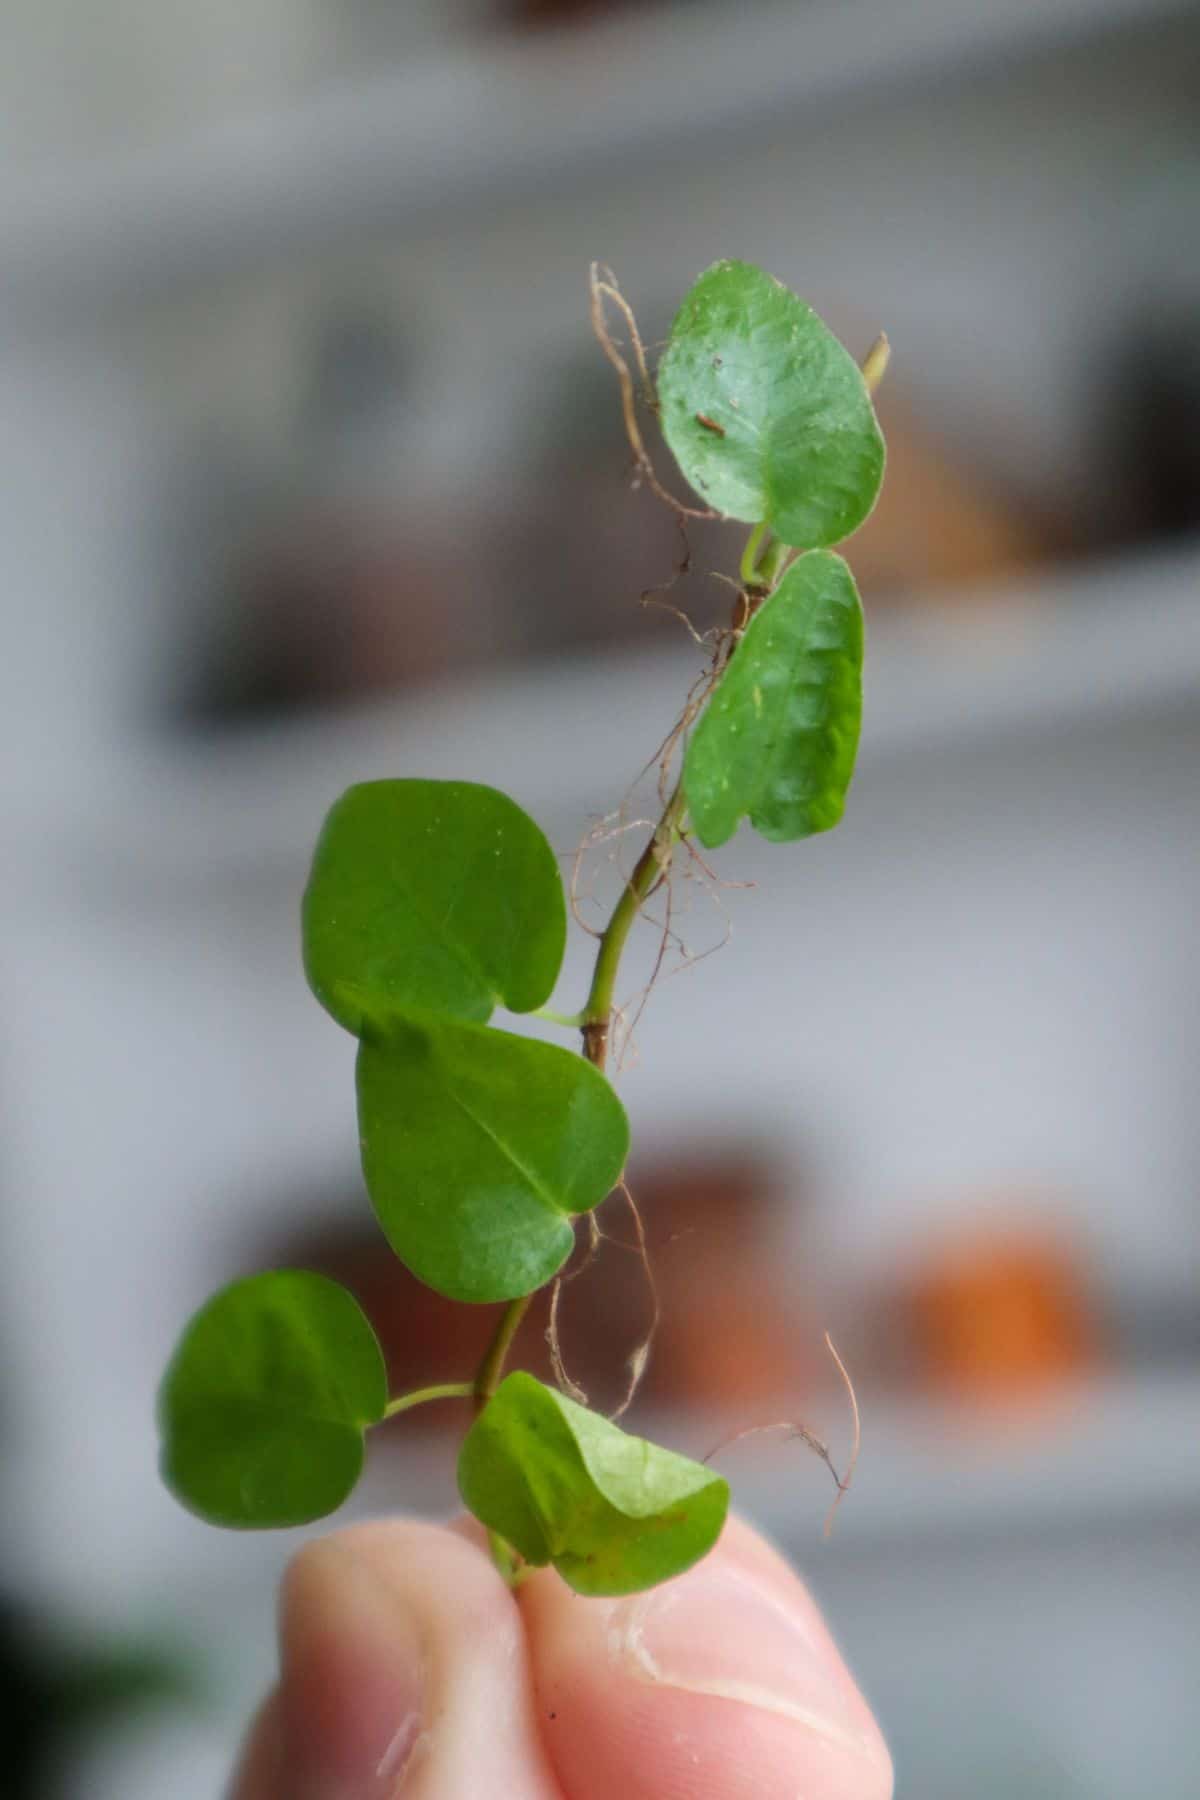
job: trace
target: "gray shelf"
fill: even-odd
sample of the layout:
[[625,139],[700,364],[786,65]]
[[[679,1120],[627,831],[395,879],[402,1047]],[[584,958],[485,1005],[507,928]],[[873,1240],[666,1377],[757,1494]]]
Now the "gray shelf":
[[1155,27],[1190,10],[1179,0],[1005,0],[984,7],[955,0],[849,0],[803,5],[788,2],[753,7],[669,9],[529,41],[494,40],[419,59],[400,71],[212,128],[192,139],[10,182],[0,197],[0,301],[37,319],[86,311],[98,301],[138,301],[173,285],[433,218],[445,229],[454,214],[567,185],[611,179],[653,154],[683,154],[721,138],[725,144],[846,103],[858,105],[923,84],[940,87],[1001,64],[1131,29]]
[[[292,880],[309,855],[315,823],[346,784],[383,771],[465,779],[486,745],[490,777],[554,829],[608,809],[638,768],[641,748],[665,730],[697,670],[697,652],[690,647],[665,653],[594,656],[460,682],[353,711],[309,716],[261,733],[197,745],[131,745],[54,799],[58,830],[74,854],[133,869],[146,890],[180,881],[207,886],[277,866]],[[1070,731],[1128,716],[1200,705],[1200,552],[1200,546],[1166,556],[1109,562],[994,595],[954,617],[941,610],[881,618],[870,630],[862,761],[985,745],[999,738]],[[25,796],[42,831],[46,796]],[[19,828],[20,795],[9,799]]]

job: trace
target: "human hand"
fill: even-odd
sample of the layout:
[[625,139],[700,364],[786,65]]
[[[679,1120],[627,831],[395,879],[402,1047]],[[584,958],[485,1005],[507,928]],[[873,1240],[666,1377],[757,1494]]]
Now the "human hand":
[[231,1800],[826,1800],[889,1800],[893,1772],[880,1734],[806,1590],[780,1557],[744,1524],[731,1520],[716,1550],[691,1572],[650,1592],[620,1600],[581,1599],[545,1569],[510,1593],[468,1526],[443,1527],[402,1521],[355,1526],[305,1547],[287,1571],[281,1602],[281,1677],[251,1734]]

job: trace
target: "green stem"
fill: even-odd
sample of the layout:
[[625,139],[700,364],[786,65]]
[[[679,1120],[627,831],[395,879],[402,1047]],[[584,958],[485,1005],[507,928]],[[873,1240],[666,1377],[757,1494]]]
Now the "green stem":
[[776,539],[771,543],[763,554],[756,568],[755,581],[758,586],[769,591],[775,586],[784,565],[792,554],[791,547]]
[[[661,818],[623,890],[600,941],[589,996],[584,1009],[570,1021],[582,1030],[585,1057],[602,1070],[607,1058],[615,982],[624,944],[644,901],[667,872],[686,806],[681,784],[668,801]],[[530,1294],[509,1301],[478,1370],[473,1389],[477,1410],[481,1410],[498,1387],[509,1350],[534,1296]]]
[[502,1577],[510,1587],[516,1587],[519,1576],[518,1567],[511,1546],[496,1530],[489,1529],[487,1534],[490,1552],[495,1566]]
[[653,833],[632,872],[600,940],[590,991],[583,1012],[584,1055],[596,1066],[603,1069],[607,1059],[616,978],[623,949],[630,930],[645,901],[667,873],[686,807],[682,783],[677,785]]
[[758,572],[758,557],[767,528],[765,520],[755,525],[750,534],[742,555],[739,571],[743,587],[752,587],[760,584],[761,578]]
[[[600,940],[587,1002],[579,1015],[557,1015],[543,1008],[539,1014],[557,1023],[577,1025],[582,1031],[584,1056],[602,1071],[607,1063],[617,972],[628,935],[647,898],[665,877],[683,829],[687,801],[679,781],[624,887]],[[477,1411],[481,1410],[498,1387],[512,1342],[534,1298],[532,1294],[512,1300],[503,1312],[472,1387]],[[789,547],[773,542],[757,562],[766,528],[764,521],[752,529],[742,560],[742,576],[747,585],[770,588]]]
[[509,1348],[535,1295],[528,1294],[510,1301],[500,1319],[490,1344],[477,1373],[474,1383],[468,1390],[474,1396],[477,1411],[481,1411],[499,1385]]
[[474,1384],[470,1382],[454,1382],[435,1385],[412,1391],[388,1402],[382,1418],[388,1419],[417,1406],[442,1399],[457,1398],[470,1398],[475,1393]]

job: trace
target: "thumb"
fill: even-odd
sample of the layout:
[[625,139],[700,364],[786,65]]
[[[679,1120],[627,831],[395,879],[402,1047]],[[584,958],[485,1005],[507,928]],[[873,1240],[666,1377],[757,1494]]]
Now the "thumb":
[[796,1800],[887,1800],[892,1792],[892,1767],[880,1734],[808,1593],[784,1562],[744,1525],[731,1520],[717,1549],[691,1572],[648,1593],[618,1601],[580,1600],[549,1572],[538,1573],[521,1590],[541,1725],[562,1791],[577,1800]]
[[521,1796],[523,1800],[558,1800],[536,1727],[521,1618],[510,1593],[480,1548],[455,1532],[419,1523],[391,1522],[355,1527],[310,1544],[294,1559],[284,1580],[280,1609],[281,1678],[252,1735],[234,1792],[235,1800],[390,1800],[401,1791],[415,1800],[462,1800],[462,1796]]

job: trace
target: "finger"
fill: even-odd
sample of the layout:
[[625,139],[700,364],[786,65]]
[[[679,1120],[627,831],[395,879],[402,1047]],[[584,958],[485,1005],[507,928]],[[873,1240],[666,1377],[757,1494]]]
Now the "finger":
[[264,1800],[279,1794],[280,1735],[278,1690],[273,1690],[256,1715],[248,1732],[232,1787],[229,1791],[229,1800]]
[[892,1768],[882,1738],[808,1593],[786,1564],[744,1525],[731,1521],[717,1549],[690,1573],[645,1594],[615,1601],[580,1599],[549,1571],[538,1572],[521,1589],[520,1601],[528,1632],[540,1722],[553,1766],[567,1800],[793,1800],[886,1800],[892,1793]]
[[359,1526],[306,1546],[287,1571],[281,1599],[281,1670],[278,1697],[251,1740],[236,1800],[476,1800],[561,1800],[537,1730],[523,1629],[513,1597],[478,1547],[439,1527],[401,1522]]

